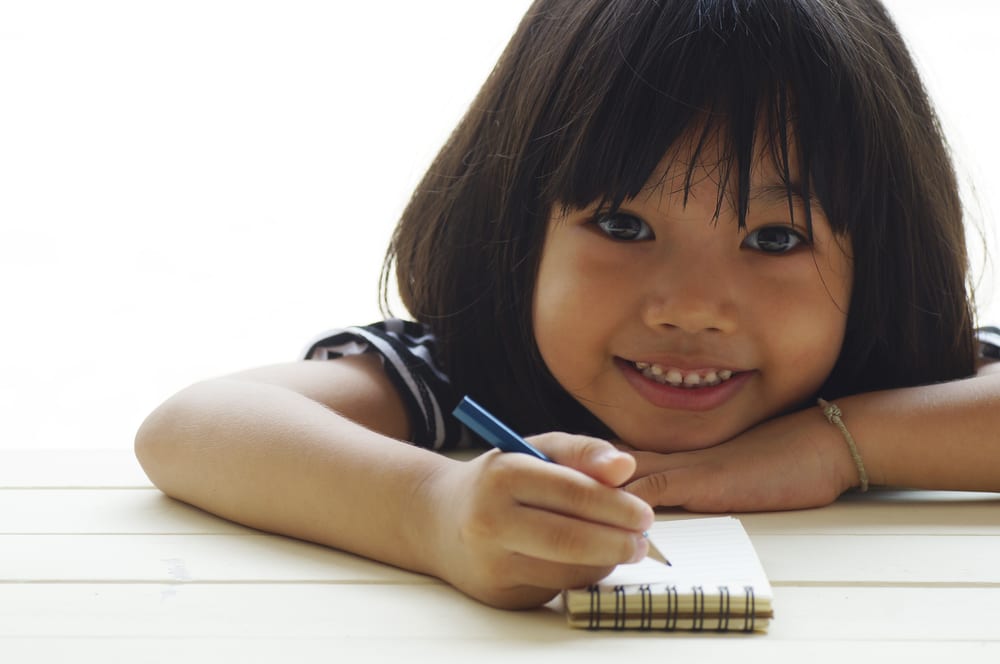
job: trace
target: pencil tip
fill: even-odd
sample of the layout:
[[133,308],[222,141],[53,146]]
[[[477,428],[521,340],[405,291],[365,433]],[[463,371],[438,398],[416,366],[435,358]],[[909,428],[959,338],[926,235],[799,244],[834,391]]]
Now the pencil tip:
[[668,566],[672,566],[671,562],[666,557],[653,543],[647,536],[648,548],[647,556]]

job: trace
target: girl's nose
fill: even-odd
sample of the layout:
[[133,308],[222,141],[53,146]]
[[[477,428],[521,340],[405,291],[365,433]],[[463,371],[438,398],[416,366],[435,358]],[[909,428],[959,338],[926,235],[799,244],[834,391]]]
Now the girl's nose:
[[729,277],[718,272],[687,264],[676,269],[664,270],[649,290],[643,304],[643,320],[650,327],[675,329],[689,333],[714,332],[731,333],[737,329],[737,303],[736,290]]

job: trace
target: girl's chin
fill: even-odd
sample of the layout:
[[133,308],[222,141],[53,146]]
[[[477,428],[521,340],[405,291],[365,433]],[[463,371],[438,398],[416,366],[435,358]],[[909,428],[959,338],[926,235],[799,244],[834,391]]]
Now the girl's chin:
[[635,450],[663,453],[686,452],[711,448],[734,439],[760,423],[755,417],[758,413],[726,412],[659,412],[649,413],[647,409],[641,408],[636,412],[627,412],[623,409],[617,409],[613,412],[595,413],[614,433],[619,442]]
[[617,437],[618,442],[633,450],[662,453],[687,452],[710,448],[723,443],[740,434],[746,427],[728,427],[724,430],[714,431],[706,430],[704,426],[691,428],[669,424],[651,427],[639,427],[637,422],[633,421],[617,427],[611,426]]

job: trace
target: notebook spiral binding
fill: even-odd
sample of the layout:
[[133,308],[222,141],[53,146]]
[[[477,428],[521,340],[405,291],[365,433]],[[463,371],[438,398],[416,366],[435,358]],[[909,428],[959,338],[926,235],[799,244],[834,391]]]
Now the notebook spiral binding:
[[[639,602],[638,629],[644,631],[659,629],[663,631],[674,631],[678,630],[679,606],[679,595],[676,585],[656,589],[666,598],[666,610],[661,626],[654,625],[653,606],[654,589],[647,585],[640,585],[636,594],[632,593],[633,599],[637,595]],[[629,595],[625,586],[618,585],[613,588],[614,604],[611,628],[620,631],[627,628]],[[719,586],[717,590],[720,610],[717,616],[709,616],[718,620],[714,630],[720,632],[734,630],[732,609],[729,586]],[[756,600],[753,586],[743,586],[744,599],[743,622],[738,631],[750,633],[756,628]],[[704,631],[706,618],[705,591],[701,586],[692,586],[691,591],[693,602],[692,631]],[[589,588],[590,609],[587,629],[600,630],[602,619],[600,587],[592,584]]]

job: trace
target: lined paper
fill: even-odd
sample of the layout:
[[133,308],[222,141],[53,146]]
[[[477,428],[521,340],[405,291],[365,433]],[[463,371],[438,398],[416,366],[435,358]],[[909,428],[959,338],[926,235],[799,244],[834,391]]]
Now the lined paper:
[[634,564],[620,565],[599,584],[602,588],[638,585],[673,585],[683,589],[698,586],[711,587],[727,585],[731,587],[753,586],[758,597],[772,597],[772,591],[766,575],[746,531],[738,519],[729,516],[665,521],[658,521],[648,530],[648,536],[660,549],[673,565],[667,566],[648,558]]

